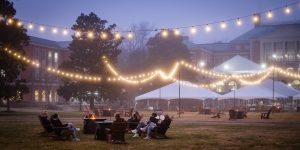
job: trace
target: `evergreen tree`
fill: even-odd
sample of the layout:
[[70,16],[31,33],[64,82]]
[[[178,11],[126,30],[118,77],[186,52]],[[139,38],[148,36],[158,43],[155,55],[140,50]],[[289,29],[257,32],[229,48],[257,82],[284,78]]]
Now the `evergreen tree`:
[[[73,35],[73,40],[69,46],[70,54],[70,59],[65,62],[59,67],[64,70],[68,70],[89,75],[99,75],[103,78],[101,82],[96,82],[78,81],[62,78],[64,84],[58,90],[58,94],[68,99],[72,97],[85,100],[89,99],[91,109],[95,108],[94,107],[94,99],[99,99],[110,100],[115,99],[121,93],[121,89],[116,85],[112,85],[111,83],[107,83],[107,77],[111,75],[105,66],[105,63],[101,60],[102,56],[105,56],[109,59],[110,63],[115,64],[117,61],[117,57],[120,53],[118,47],[122,40],[123,39],[116,40],[112,31],[117,26],[114,24],[107,26],[107,21],[100,19],[97,15],[92,12],[88,15],[82,14],[77,18],[76,23],[72,28],[75,31],[79,31],[83,34],[79,37]],[[102,34],[106,34],[106,38],[103,38]]]
[[[23,94],[28,92],[28,89],[26,85],[26,81],[19,77],[21,71],[25,70],[25,65],[13,58],[3,51],[4,48],[12,49],[20,53],[25,54],[24,49],[23,51],[23,46],[27,45],[29,38],[26,33],[27,32],[24,27],[17,24],[18,20],[12,18],[16,15],[16,11],[13,6],[13,3],[8,0],[0,0],[0,59],[0,99],[7,101],[7,111],[10,111],[10,101],[19,101],[23,99]],[[11,20],[11,22],[8,21]]]

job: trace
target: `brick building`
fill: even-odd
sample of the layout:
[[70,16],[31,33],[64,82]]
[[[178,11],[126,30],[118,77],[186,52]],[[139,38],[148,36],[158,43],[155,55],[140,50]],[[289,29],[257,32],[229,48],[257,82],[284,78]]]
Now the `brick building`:
[[62,99],[58,96],[57,92],[60,82],[59,78],[57,76],[47,73],[46,68],[41,66],[57,67],[66,59],[68,59],[68,49],[67,51],[68,42],[58,42],[44,39],[30,36],[30,44],[24,48],[26,55],[35,60],[39,62],[41,67],[39,68],[35,68],[28,66],[25,71],[21,73],[21,78],[25,78],[27,81],[27,85],[29,88],[29,93],[24,96],[24,101],[29,102],[57,102]]

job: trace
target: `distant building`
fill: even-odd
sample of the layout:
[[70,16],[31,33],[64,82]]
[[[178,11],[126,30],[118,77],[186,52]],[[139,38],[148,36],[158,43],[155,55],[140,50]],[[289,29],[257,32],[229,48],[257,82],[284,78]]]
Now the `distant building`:
[[21,78],[25,78],[27,82],[29,89],[29,93],[24,96],[24,101],[31,102],[57,102],[61,99],[57,93],[57,89],[59,88],[60,82],[59,78],[55,75],[50,74],[46,72],[47,66],[52,67],[57,67],[65,60],[69,57],[67,46],[69,42],[58,42],[44,39],[30,36],[30,44],[24,48],[26,55],[30,58],[34,59],[40,63],[41,68],[35,68],[28,66],[25,71],[21,73]]
[[253,29],[247,32],[236,38],[228,43],[224,43],[220,42],[219,43],[201,44],[196,44],[186,41],[186,44],[190,50],[192,55],[192,59],[195,64],[199,64],[200,60],[206,62],[207,67],[211,68],[218,65],[227,60],[235,56],[235,55],[239,55],[249,59],[257,63],[277,64],[282,66],[289,67],[299,70],[300,50],[300,21],[295,23],[283,24],[265,25],[261,25],[257,24]]

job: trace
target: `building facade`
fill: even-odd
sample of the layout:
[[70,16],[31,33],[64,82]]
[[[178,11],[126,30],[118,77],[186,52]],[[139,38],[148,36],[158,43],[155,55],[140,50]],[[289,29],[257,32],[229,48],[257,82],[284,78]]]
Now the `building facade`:
[[64,60],[68,59],[68,51],[64,43],[61,43],[49,40],[39,38],[35,37],[30,37],[30,44],[24,48],[27,56],[31,58],[40,63],[40,68],[34,68],[30,66],[26,67],[26,70],[21,73],[21,78],[26,79],[29,89],[29,93],[24,95],[24,101],[29,102],[57,102],[63,99],[57,95],[57,89],[59,88],[60,82],[59,78],[55,75],[47,73],[47,67],[58,67]]

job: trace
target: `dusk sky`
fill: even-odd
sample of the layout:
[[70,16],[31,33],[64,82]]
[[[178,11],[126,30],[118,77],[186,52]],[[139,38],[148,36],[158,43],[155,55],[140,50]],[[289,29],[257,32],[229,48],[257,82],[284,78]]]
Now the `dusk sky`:
[[[14,0],[14,4],[17,11],[16,17],[21,19],[38,23],[45,24],[67,27],[71,27],[80,13],[86,13],[95,12],[101,19],[105,19],[110,23],[116,23],[119,29],[124,30],[128,30],[132,24],[138,24],[142,22],[146,22],[157,28],[163,28],[183,26],[189,26],[197,24],[205,24],[211,22],[248,15],[260,11],[272,9],[290,3],[295,2],[295,0],[225,0],[211,0],[207,1],[193,0],[126,0],[100,0],[53,0],[49,1],[33,0]],[[228,24],[228,29],[224,30],[220,29],[218,24],[212,26],[212,32],[206,34],[203,30],[203,27],[198,29],[197,35],[185,34],[189,35],[190,39],[196,43],[208,43],[220,41],[227,42],[244,33],[253,28],[253,25],[250,18],[245,19],[242,27],[236,27],[233,21]],[[282,9],[274,12],[274,17],[271,21],[264,19],[263,23],[286,22],[300,20],[300,4],[291,7],[292,11],[291,15],[284,15]],[[49,32],[41,33],[34,31],[30,31],[29,34],[35,36],[53,40],[62,41],[71,40],[70,36],[66,37],[59,35],[54,35]],[[261,14],[263,18],[266,18],[265,14]],[[182,30],[182,32],[186,32],[188,30]]]

